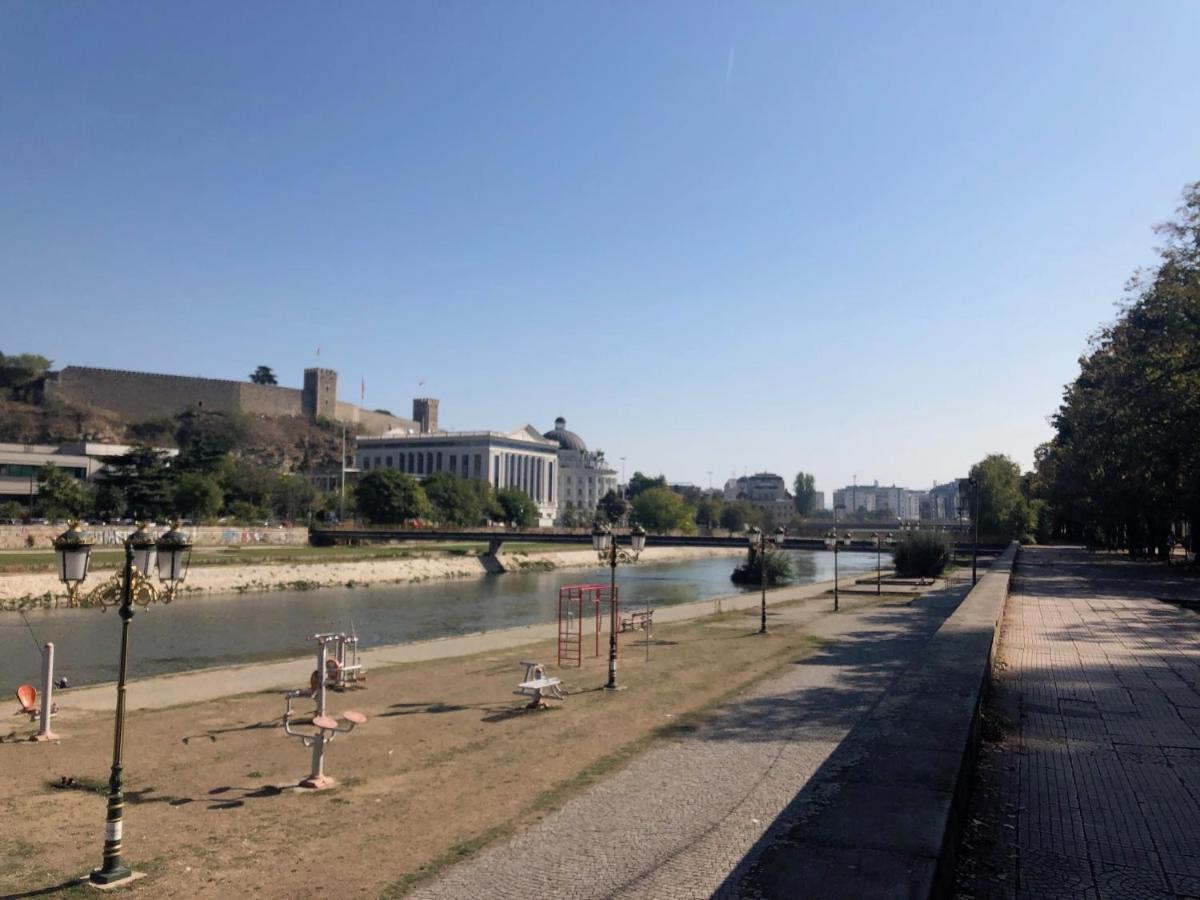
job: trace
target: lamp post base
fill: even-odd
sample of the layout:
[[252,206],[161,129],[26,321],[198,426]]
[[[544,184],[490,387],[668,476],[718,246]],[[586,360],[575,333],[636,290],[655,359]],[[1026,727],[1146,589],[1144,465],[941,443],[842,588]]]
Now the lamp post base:
[[49,732],[39,733],[31,737],[29,741],[38,742],[56,741],[60,739],[60,736],[56,733],[47,731]]
[[329,788],[335,785],[336,781],[332,776],[322,775],[314,777],[308,777],[299,782],[299,787],[314,790],[320,790]]
[[93,886],[99,889],[108,889],[117,887],[144,876],[144,873],[134,871],[124,866],[119,866],[109,871],[105,871],[100,869],[94,870],[89,875],[88,882]]

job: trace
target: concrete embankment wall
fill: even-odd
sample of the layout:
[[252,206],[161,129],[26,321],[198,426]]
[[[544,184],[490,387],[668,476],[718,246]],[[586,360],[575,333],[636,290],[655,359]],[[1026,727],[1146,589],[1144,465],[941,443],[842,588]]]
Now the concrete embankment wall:
[[850,898],[926,898],[950,895],[958,837],[969,795],[979,737],[979,719],[1018,546],[1013,542],[928,642],[922,662],[904,673],[823,764],[786,815],[793,822],[765,846],[739,884],[742,896]]
[[[301,527],[286,528],[280,527],[263,528],[208,526],[189,527],[183,529],[193,536],[196,546],[224,546],[245,544],[304,545],[308,540],[308,529]],[[52,525],[20,525],[0,526],[0,550],[39,549],[50,549],[54,538],[67,528],[64,524]],[[86,529],[96,541],[96,545],[119,547],[134,528],[129,525],[108,526],[96,525]],[[151,529],[159,532],[165,528]]]

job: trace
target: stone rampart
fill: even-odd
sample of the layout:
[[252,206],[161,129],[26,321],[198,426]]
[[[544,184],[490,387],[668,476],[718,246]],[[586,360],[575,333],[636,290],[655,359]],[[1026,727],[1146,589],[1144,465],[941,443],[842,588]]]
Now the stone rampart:
[[244,413],[274,417],[283,416],[299,416],[303,414],[301,390],[270,385],[263,385],[247,382],[238,384],[239,390],[239,409]]
[[46,397],[110,411],[134,421],[163,417],[172,417],[190,409],[227,413],[240,411],[242,383],[233,381],[85,367],[69,366],[47,377],[44,393]]
[[902,674],[878,703],[843,740],[812,778],[785,815],[791,823],[769,840],[738,884],[739,896],[851,898],[880,897],[924,899],[950,895],[957,841],[969,794],[979,734],[979,711],[990,677],[991,665],[1018,547],[1013,542],[927,643],[921,662]]
[[[265,527],[257,528],[237,526],[187,526],[182,529],[191,535],[197,547],[241,545],[305,545],[308,541],[308,529],[301,527]],[[65,530],[65,524],[58,525],[0,526],[0,550],[51,549],[53,539]],[[95,540],[98,547],[118,547],[133,529],[130,525],[93,525],[85,528]],[[32,538],[32,547],[28,542]]]

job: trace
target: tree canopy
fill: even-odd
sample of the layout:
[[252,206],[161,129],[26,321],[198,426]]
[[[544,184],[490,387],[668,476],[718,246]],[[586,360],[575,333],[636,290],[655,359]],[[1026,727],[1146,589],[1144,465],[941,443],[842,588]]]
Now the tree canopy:
[[431,516],[433,508],[420,484],[412,476],[387,468],[379,468],[364,474],[358,481],[355,494],[358,513],[371,523],[401,523],[407,520],[427,518]]
[[252,383],[263,385],[278,385],[277,379],[271,367],[264,365],[259,365],[254,372],[250,374],[249,378]]
[[521,528],[533,527],[538,521],[538,513],[536,505],[523,491],[507,487],[496,492],[496,500],[499,506],[504,523]]
[[597,506],[597,516],[609,524],[619,523],[628,512],[628,503],[614,491],[610,489],[599,500]]
[[469,481],[451,472],[443,471],[429,476],[422,485],[426,495],[432,504],[435,518],[441,523],[462,526],[468,526],[480,524],[483,514],[479,493],[474,489]]
[[1009,539],[1027,539],[1031,537],[1036,524],[1036,512],[1023,491],[1020,467],[1006,455],[991,454],[971,467],[970,475],[976,482],[978,493],[977,504],[971,496],[969,485],[960,485],[964,499],[972,503],[970,515],[975,516],[977,505],[980,534]]
[[796,474],[793,485],[794,504],[797,512],[802,516],[807,516],[811,514],[816,497],[815,480],[812,474],[801,471]]
[[694,533],[695,526],[691,509],[682,497],[664,486],[655,486],[639,492],[632,502],[631,520],[650,531],[660,533],[672,531],[680,531],[684,533]]
[[639,471],[635,471],[626,488],[626,499],[632,503],[643,491],[658,487],[667,488],[667,479],[662,475],[652,478]]
[[1080,359],[1080,375],[1066,387],[1061,406],[1053,418],[1055,437],[1037,451],[1031,492],[1050,501],[1052,526],[1060,534],[1081,536],[1135,553],[1167,554],[1176,521],[1200,522],[1200,181],[1186,187],[1176,219],[1156,229],[1165,240],[1157,267],[1134,274],[1119,318],[1094,334],[1087,354]]

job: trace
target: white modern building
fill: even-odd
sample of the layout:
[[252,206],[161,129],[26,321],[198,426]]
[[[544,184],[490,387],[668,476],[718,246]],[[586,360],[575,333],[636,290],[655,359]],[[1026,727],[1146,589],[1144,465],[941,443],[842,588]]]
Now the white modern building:
[[[94,481],[107,464],[108,459],[129,453],[133,448],[129,445],[84,441],[59,445],[36,445],[13,443],[0,443],[0,501],[15,500],[27,502],[38,493],[37,476],[42,466],[49,464],[82,481]],[[178,449],[159,448],[160,454],[171,457],[178,455]]]
[[398,429],[378,437],[362,436],[357,438],[356,467],[364,474],[379,468],[390,468],[421,479],[437,472],[449,472],[460,477],[489,481],[495,490],[514,488],[528,495],[537,507],[541,527],[554,524],[559,502],[559,443],[542,437],[530,424],[511,432],[476,431],[412,433],[408,430]]
[[600,499],[609,491],[618,491],[618,480],[616,471],[607,467],[602,455],[589,451],[585,443],[579,435],[566,429],[566,420],[562,416],[555,419],[554,429],[543,434],[544,439],[554,442],[558,448],[559,476],[557,514],[559,520],[571,510],[588,515],[594,512]]

